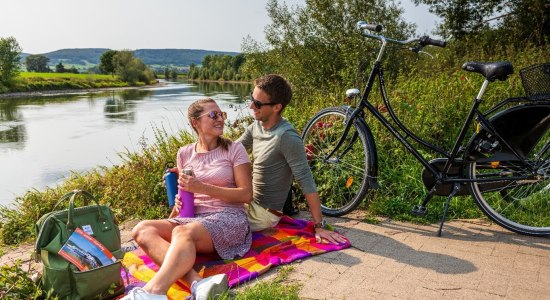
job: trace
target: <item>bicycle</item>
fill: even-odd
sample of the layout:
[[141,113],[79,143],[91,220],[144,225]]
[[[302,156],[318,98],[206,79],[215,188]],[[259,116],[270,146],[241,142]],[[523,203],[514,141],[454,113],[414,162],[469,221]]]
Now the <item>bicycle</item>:
[[[356,26],[364,37],[381,41],[381,45],[362,95],[359,89],[346,90],[346,98],[360,102],[357,106],[349,105],[325,108],[318,112],[308,121],[302,134],[308,161],[321,196],[323,214],[331,216],[342,216],[352,211],[362,202],[370,188],[378,188],[378,163],[376,143],[366,120],[368,113],[381,123],[423,166],[422,181],[428,192],[420,204],[413,207],[412,214],[419,216],[427,215],[426,205],[434,195],[447,196],[438,232],[440,237],[451,198],[457,195],[471,195],[485,215],[504,228],[522,234],[537,236],[550,235],[550,116],[550,63],[535,65],[520,72],[527,96],[505,99],[483,113],[478,107],[490,82],[497,80],[503,81],[514,72],[510,62],[467,62],[462,66],[464,70],[481,74],[485,79],[464,121],[452,148],[448,151],[422,139],[409,130],[397,117],[387,97],[381,61],[387,44],[395,44],[420,54],[426,45],[445,47],[446,43],[426,36],[407,40],[396,40],[376,33],[382,31],[382,26],[359,21]],[[368,99],[376,79],[389,118],[385,117]],[[420,153],[413,142],[443,157],[430,160]],[[467,142],[465,137],[475,120],[475,131]]]

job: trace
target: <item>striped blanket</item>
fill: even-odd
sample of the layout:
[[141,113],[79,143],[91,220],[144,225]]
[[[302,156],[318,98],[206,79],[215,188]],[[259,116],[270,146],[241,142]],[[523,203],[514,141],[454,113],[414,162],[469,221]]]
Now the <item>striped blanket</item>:
[[[233,287],[255,278],[264,273],[272,267],[289,263],[293,261],[322,253],[344,249],[350,246],[349,241],[341,245],[323,244],[317,243],[315,239],[313,222],[291,218],[284,216],[276,227],[253,233],[253,240],[251,248],[244,257],[231,260],[222,260],[216,255],[198,255],[197,260],[194,267],[202,277],[206,277],[226,272],[229,282],[229,286]],[[137,286],[144,286],[146,282],[152,278],[158,269],[157,265],[152,262],[140,248],[125,254],[123,263],[129,271],[129,282],[126,287],[126,292]],[[184,281],[180,280],[173,284],[168,293],[170,299],[182,299],[189,294],[189,288]],[[126,278],[125,272],[122,278]]]

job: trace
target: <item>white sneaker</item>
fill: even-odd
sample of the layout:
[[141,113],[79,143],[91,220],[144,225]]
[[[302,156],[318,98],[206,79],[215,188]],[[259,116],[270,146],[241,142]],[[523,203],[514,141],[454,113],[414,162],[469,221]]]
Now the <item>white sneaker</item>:
[[120,299],[121,300],[168,300],[167,296],[165,295],[151,294],[146,291],[142,288],[141,287],[137,287],[133,289],[127,295]]
[[226,274],[220,274],[205,278],[199,281],[192,284],[192,299],[198,300],[202,300],[217,299],[221,295],[228,290],[228,280]]

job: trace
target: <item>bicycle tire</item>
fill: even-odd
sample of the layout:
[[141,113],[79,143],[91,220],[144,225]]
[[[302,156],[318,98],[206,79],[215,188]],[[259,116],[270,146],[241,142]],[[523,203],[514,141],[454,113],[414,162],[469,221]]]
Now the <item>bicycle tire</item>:
[[[471,162],[466,167],[469,179],[483,178],[502,178],[501,182],[496,183],[488,188],[488,184],[473,182],[469,184],[471,194],[483,213],[500,226],[520,234],[535,236],[550,236],[550,151],[540,153],[546,144],[550,142],[550,131],[548,131],[541,137],[536,145],[526,156],[526,161],[515,160],[503,161],[491,161],[491,159],[484,159]],[[510,180],[506,178],[515,177],[528,175],[530,180]],[[539,165],[533,172],[529,165]]]
[[[330,216],[342,216],[356,209],[365,197],[369,188],[368,177],[369,160],[373,157],[368,146],[367,133],[364,127],[357,120],[351,127],[344,144],[339,149],[329,160],[324,159],[332,151],[340,138],[345,127],[346,111],[343,107],[331,107],[319,111],[306,125],[302,135],[306,151],[307,159],[321,199],[321,207],[323,214]],[[358,135],[349,149],[343,157],[339,157],[346,149],[354,134]]]

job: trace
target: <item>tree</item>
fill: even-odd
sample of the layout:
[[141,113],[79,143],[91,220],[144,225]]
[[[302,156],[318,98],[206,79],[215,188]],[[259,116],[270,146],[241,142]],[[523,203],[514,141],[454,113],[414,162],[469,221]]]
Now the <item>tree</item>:
[[41,55],[30,55],[26,57],[26,65],[27,71],[32,72],[51,72],[50,68],[48,67],[49,59],[48,57]]
[[170,72],[168,67],[165,67],[164,70],[164,76],[165,80],[169,79],[170,75]]
[[501,38],[518,43],[524,43],[525,39],[539,45],[545,44],[550,36],[550,4],[548,0],[414,0],[415,5],[421,3],[429,5],[431,12],[443,18],[443,22],[439,27],[439,33],[445,37],[451,36],[460,39],[471,33],[476,33],[488,29],[495,29],[501,31]]
[[107,51],[103,53],[100,57],[100,62],[99,67],[100,71],[104,74],[111,74],[113,77],[115,72],[115,67],[114,63],[113,58],[117,53],[119,51],[113,50],[107,50]]
[[123,50],[117,52],[112,59],[114,67],[116,73],[120,78],[122,80],[134,85],[138,82],[143,82],[148,84],[154,81],[154,75],[152,71],[139,59],[134,57],[132,51],[128,50]]
[[[253,78],[268,73],[280,73],[292,82],[299,82],[300,86],[294,87],[297,93],[311,93],[329,90],[336,86],[358,86],[362,77],[358,77],[357,67],[361,62],[368,66],[376,57],[368,54],[378,50],[378,43],[362,38],[356,27],[357,21],[362,20],[383,25],[384,35],[403,40],[413,35],[413,25],[405,22],[402,18],[402,9],[388,1],[376,0],[307,0],[305,7],[295,7],[290,8],[276,0],[270,0],[267,4],[267,10],[272,23],[264,29],[267,46],[261,45],[250,39],[246,40],[242,47],[246,55],[246,61],[243,67],[246,74]],[[389,60],[387,70],[395,70],[400,67],[401,60]]]
[[67,72],[75,74],[79,74],[80,73],[76,67],[74,66],[70,67],[72,68],[66,69],[66,73]]
[[20,70],[20,55],[22,50],[18,43],[14,37],[10,37],[6,38],[0,38],[0,85],[7,85],[11,84],[12,80],[17,76]]
[[58,73],[65,73],[66,71],[65,67],[64,66],[61,61],[56,65],[55,70],[55,72]]

